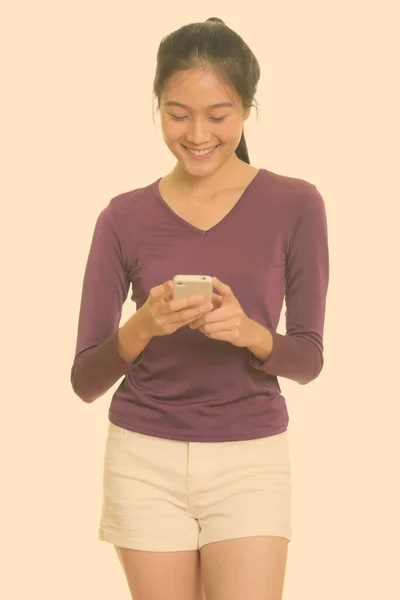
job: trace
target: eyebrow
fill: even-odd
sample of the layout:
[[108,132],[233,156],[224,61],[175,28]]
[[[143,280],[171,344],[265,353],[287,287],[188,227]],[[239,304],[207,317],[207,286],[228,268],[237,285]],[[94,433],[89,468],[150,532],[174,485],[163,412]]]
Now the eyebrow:
[[[222,102],[209,106],[208,109],[225,108],[233,108],[232,104],[228,102]],[[178,102],[174,101],[169,101],[164,104],[167,106],[171,106],[184,108],[188,110],[191,108],[188,106]]]

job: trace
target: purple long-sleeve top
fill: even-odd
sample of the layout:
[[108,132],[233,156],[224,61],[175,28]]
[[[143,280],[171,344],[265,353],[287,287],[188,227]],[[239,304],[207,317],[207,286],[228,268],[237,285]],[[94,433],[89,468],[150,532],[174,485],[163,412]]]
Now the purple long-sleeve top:
[[[314,185],[301,179],[279,175],[261,168],[234,208],[216,225],[206,232],[190,224],[174,212],[159,194],[159,179],[146,187],[123,193],[111,199],[97,219],[84,275],[76,351],[71,373],[73,391],[86,403],[91,403],[103,395],[122,378],[111,399],[108,416],[112,423],[139,433],[168,439],[198,442],[232,441],[253,439],[280,433],[287,429],[290,416],[277,378],[285,378],[305,385],[319,375],[323,366],[323,334],[329,274],[329,258],[326,213],[323,198]],[[259,359],[247,348],[239,348],[228,342],[212,339],[186,326],[169,335],[154,337],[134,362],[128,363],[118,352],[118,333],[123,305],[129,294],[138,311],[148,298],[151,288],[172,279],[177,274],[214,275],[230,287],[247,315],[270,331],[273,339],[273,350],[265,362]],[[286,336],[276,332],[284,300],[286,304]]]

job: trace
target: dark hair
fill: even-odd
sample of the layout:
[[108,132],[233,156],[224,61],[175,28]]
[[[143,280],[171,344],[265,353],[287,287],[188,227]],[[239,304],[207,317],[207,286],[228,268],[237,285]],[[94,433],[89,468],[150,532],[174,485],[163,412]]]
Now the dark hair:
[[[242,101],[244,109],[258,105],[254,99],[260,75],[259,63],[253,53],[243,39],[220,19],[213,17],[204,22],[188,24],[169,34],[161,41],[157,54],[157,64],[153,87],[153,93],[159,108],[161,94],[168,80],[177,72],[202,67],[210,67],[224,79],[235,91]],[[242,132],[241,140],[235,152],[238,158],[245,162],[250,163],[244,132]]]

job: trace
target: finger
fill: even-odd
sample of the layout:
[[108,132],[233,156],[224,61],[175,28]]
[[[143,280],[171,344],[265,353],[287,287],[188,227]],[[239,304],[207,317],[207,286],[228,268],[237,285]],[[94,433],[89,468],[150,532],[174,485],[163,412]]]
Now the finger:
[[213,292],[212,297],[212,302],[215,307],[219,308],[222,304],[223,300],[222,296]]
[[185,309],[184,310],[171,313],[167,316],[168,322],[172,324],[181,323],[182,326],[187,325],[206,314],[212,310],[212,305],[203,304],[203,305]]
[[157,300],[163,297],[166,293],[170,293],[169,288],[170,281],[165,283],[154,287],[150,290],[150,294],[152,298]]
[[170,280],[166,282],[165,281],[163,288],[164,286],[164,289],[165,293],[170,294],[173,292],[173,282],[174,281]]
[[233,293],[230,287],[222,282],[216,277],[212,278],[213,287],[220,293],[222,297],[230,297],[234,294]]
[[191,309],[195,310],[200,308],[207,304],[210,308],[214,308],[210,303],[206,303],[204,297],[199,295],[199,296],[188,297],[180,299],[175,299],[177,300],[172,299],[168,304],[168,310],[171,312],[178,312],[187,309]]
[[[206,304],[200,305],[196,302],[196,306],[187,308],[177,311],[173,311],[167,310],[167,304],[157,303],[153,307],[153,317],[157,325],[162,327],[178,325],[181,327],[189,324],[194,320],[203,316],[213,308],[211,304],[207,305]],[[185,298],[184,301],[190,300]]]
[[205,323],[201,328],[203,333],[207,335],[212,334],[218,334],[226,332],[231,332],[231,333],[239,327],[239,323],[237,319],[233,318],[223,322],[213,323]]
[[167,303],[173,299],[173,290],[174,288],[173,281],[169,280],[170,281],[165,282],[163,286],[164,288],[164,293],[161,299],[163,303]]
[[205,304],[205,300],[203,296],[194,296],[190,297],[186,297],[181,299],[172,299],[163,305],[159,307],[160,314],[173,313],[183,311],[186,309],[195,309],[199,306]]
[[227,321],[233,318],[237,318],[239,316],[235,314],[224,312],[223,307],[210,312],[205,316],[203,316],[193,322],[191,325],[191,328],[198,328],[205,324],[223,322]]

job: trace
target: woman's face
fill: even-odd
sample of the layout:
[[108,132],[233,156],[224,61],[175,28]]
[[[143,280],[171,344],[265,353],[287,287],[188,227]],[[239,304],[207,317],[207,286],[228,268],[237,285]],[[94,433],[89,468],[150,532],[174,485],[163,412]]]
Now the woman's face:
[[192,176],[207,176],[215,172],[233,156],[241,138],[244,122],[250,114],[250,109],[244,109],[241,100],[209,69],[198,69],[176,73],[170,80],[160,98],[160,108],[163,137],[168,147],[183,168]]

